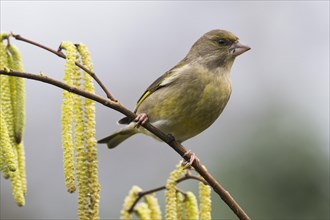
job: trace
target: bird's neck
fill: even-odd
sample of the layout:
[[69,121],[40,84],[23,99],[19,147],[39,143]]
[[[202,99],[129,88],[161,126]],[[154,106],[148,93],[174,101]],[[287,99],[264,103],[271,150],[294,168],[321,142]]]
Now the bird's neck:
[[232,66],[234,62],[234,59],[229,60],[225,60],[213,59],[212,57],[210,58],[201,58],[196,60],[196,64],[197,63],[202,66],[203,66],[208,69],[210,73],[213,73],[217,75],[227,75],[229,76],[231,69]]

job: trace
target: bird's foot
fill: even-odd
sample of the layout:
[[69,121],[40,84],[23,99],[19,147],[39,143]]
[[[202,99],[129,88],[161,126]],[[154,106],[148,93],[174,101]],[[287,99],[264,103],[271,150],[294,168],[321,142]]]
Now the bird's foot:
[[138,128],[142,125],[146,124],[149,120],[148,115],[145,113],[142,113],[138,114],[136,118],[133,120],[136,122],[135,127]]
[[190,157],[189,160],[186,160],[182,162],[182,166],[191,167],[194,161],[197,160],[195,161],[200,162],[199,158],[190,150],[188,150],[183,156],[185,157],[189,155],[190,153]]

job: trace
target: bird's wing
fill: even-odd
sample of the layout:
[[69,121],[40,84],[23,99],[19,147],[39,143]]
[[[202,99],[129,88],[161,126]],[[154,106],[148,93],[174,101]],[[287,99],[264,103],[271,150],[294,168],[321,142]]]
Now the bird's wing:
[[[165,73],[157,79],[150,85],[139,99],[135,108],[134,112],[136,112],[138,108],[145,99],[153,93],[159,89],[163,87],[167,86],[175,81],[180,73],[179,69],[183,68],[185,65],[184,59],[183,61],[182,61],[174,67]],[[131,121],[129,118],[125,117],[118,121],[119,124],[127,124],[131,122]]]
[[136,111],[140,105],[147,97],[160,88],[165,86],[171,82],[168,80],[167,80],[170,76],[172,79],[171,74],[172,76],[172,71],[168,71],[157,79],[150,85],[139,99],[137,102],[134,112],[136,112]]
[[169,85],[175,81],[178,77],[181,71],[179,71],[185,64],[184,62],[180,62],[180,63],[154,81],[146,90],[140,98],[137,103],[135,110],[135,112],[143,101],[149,96],[156,91],[161,88]]

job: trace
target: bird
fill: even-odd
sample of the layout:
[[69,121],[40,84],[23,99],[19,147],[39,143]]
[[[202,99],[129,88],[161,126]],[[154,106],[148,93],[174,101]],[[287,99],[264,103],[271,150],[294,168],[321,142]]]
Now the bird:
[[118,121],[119,124],[125,124],[125,126],[112,134],[98,141],[98,143],[106,143],[109,149],[114,148],[130,137],[138,133],[141,133],[158,138],[141,126],[148,122],[165,133],[174,137],[177,142],[181,143],[199,134],[213,124],[223,111],[230,97],[232,89],[230,77],[230,71],[236,57],[251,49],[249,46],[241,44],[238,37],[229,31],[219,29],[215,29],[206,33],[195,42],[186,56],[177,64],[153,82],[145,91],[139,99],[136,105],[134,112],[137,116],[134,120],[126,117]]

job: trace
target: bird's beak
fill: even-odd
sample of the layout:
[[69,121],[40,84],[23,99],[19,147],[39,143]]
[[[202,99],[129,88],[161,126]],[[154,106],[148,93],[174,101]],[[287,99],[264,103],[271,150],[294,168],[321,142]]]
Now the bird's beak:
[[230,50],[230,53],[234,56],[238,56],[247,51],[251,49],[249,46],[245,45],[242,44],[237,41],[238,42],[236,42],[231,46],[229,50]]

